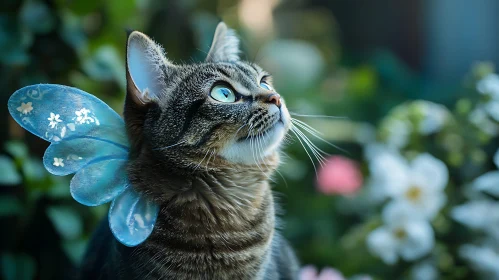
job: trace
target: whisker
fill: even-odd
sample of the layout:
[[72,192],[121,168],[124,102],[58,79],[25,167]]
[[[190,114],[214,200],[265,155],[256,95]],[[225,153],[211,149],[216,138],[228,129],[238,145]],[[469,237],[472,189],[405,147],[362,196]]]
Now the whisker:
[[348,119],[348,117],[341,116],[337,116],[319,115],[314,115],[300,114],[292,112],[288,112],[293,116],[303,117],[316,118],[322,118],[339,119]]
[[310,159],[315,171],[317,177],[318,172],[317,174],[317,169],[314,162],[313,162],[312,158],[307,150],[304,145],[298,134],[295,132],[295,128],[293,127],[291,127],[291,131],[294,133],[298,140],[301,144],[307,154],[309,158]]
[[236,135],[237,137],[237,135],[242,128],[247,125],[249,124],[247,123],[245,124],[244,124],[240,127],[238,129],[235,133],[234,135]]
[[322,137],[318,135],[316,134],[318,133],[312,133],[314,132],[310,129],[311,127],[307,124],[310,128],[307,127],[300,123],[296,122],[292,124],[294,124],[302,128],[316,138],[329,145],[337,149],[346,154],[350,155],[350,153],[344,149],[326,140]]
[[[314,128],[308,124],[300,120],[293,118],[291,118],[292,123],[296,124],[300,124],[308,128],[309,130],[314,132],[315,133],[319,135],[323,135],[323,133]],[[309,133],[313,134],[311,132]]]
[[299,134],[304,142],[306,143],[309,148],[315,156],[317,160],[318,160],[322,167],[324,166],[324,162],[326,159],[321,153],[321,152],[327,155],[329,155],[328,154],[319,148],[314,144],[313,144],[307,136],[296,127],[293,129],[297,130],[295,132]]
[[200,162],[195,166],[194,170],[197,170],[200,166],[201,164],[204,160],[208,154],[210,150],[208,149],[206,153]]
[[155,150],[165,150],[175,146],[183,144],[187,142],[185,139],[184,141],[182,141],[172,145],[160,148],[152,149]]

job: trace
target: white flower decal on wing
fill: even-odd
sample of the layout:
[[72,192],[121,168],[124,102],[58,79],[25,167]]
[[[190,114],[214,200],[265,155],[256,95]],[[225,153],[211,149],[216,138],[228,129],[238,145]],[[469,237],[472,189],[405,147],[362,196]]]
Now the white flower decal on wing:
[[62,121],[59,114],[55,114],[51,112],[50,115],[51,116],[47,119],[51,122],[49,124],[50,128],[57,128],[58,123]]
[[22,102],[20,106],[15,109],[20,112],[20,113],[25,115],[29,113],[33,110],[32,103],[33,102],[28,102],[26,103]]
[[89,116],[89,114],[92,114],[91,111],[85,108],[83,108],[80,110],[75,112],[75,113],[77,117],[76,118],[72,118],[76,121],[77,124],[86,124],[95,123],[96,125],[100,125],[99,121],[98,120],[95,116]]
[[56,166],[64,167],[64,163],[62,162],[65,161],[61,158],[54,158],[54,160],[53,165]]

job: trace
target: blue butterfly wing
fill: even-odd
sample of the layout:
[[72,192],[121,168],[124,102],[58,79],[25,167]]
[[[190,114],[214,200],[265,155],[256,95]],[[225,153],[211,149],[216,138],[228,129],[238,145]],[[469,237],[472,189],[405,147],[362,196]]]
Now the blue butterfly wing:
[[22,127],[34,134],[52,143],[47,149],[44,156],[44,166],[52,174],[61,176],[76,173],[71,182],[70,190],[73,198],[82,204],[89,206],[99,205],[110,201],[125,190],[127,177],[125,171],[126,160],[128,155],[128,143],[124,123],[121,117],[106,104],[94,96],[78,89],[66,86],[47,84],[39,84],[25,87],[15,92],[9,99],[8,108],[11,115]]
[[128,184],[127,182],[126,169],[126,160],[122,159],[113,159],[99,162],[87,166],[78,171],[72,179],[70,183],[70,191],[73,198],[80,203],[87,206],[97,206],[109,202],[125,190]]
[[130,187],[126,174],[126,163],[129,146],[123,121],[120,116],[106,104],[94,96],[75,88],[60,85],[40,84],[25,87],[15,92],[8,101],[8,109],[13,118],[24,128],[34,134],[52,143],[46,151],[44,157],[44,165],[50,173],[61,176],[76,173],[71,181],[70,188],[73,198],[80,203],[89,206],[96,206],[113,200],[109,213],[109,221],[112,232],[119,241],[127,246],[135,246],[143,242],[152,232],[159,210],[158,205],[142,197]]
[[126,149],[121,146],[111,142],[103,141],[99,139],[91,138],[74,138],[53,143],[49,146],[45,152],[43,159],[44,167],[51,173],[55,175],[62,176],[75,173],[87,165],[112,159],[120,159],[125,160],[128,156],[128,149]]
[[118,241],[127,246],[131,247],[136,246],[146,240],[148,236],[152,233],[159,211],[158,205],[151,201],[141,196],[130,186],[120,195],[113,201],[109,211],[109,222],[111,230]]
[[121,117],[105,103],[92,95],[76,88],[61,85],[47,84],[39,84],[25,87],[16,91],[10,98],[8,102],[8,109],[13,118],[24,128],[34,134],[52,143],[67,139],[82,137],[95,138],[115,143],[121,145],[125,148],[128,147],[128,143],[123,121]]

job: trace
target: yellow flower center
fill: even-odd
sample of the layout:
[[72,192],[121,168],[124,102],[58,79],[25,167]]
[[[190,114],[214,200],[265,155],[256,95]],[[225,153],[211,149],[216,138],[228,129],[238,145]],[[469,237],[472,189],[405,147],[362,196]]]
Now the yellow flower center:
[[396,238],[399,239],[404,239],[408,236],[407,235],[406,231],[402,228],[399,228],[395,229],[393,233]]
[[421,196],[422,196],[422,192],[420,188],[416,186],[412,186],[407,190],[405,194],[408,199],[412,201],[416,201],[420,200]]

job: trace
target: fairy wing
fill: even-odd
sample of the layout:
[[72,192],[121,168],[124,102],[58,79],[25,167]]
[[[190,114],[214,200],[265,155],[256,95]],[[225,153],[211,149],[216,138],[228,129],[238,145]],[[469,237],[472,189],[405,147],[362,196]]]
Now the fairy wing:
[[106,104],[94,96],[76,88],[61,85],[45,84],[38,84],[25,87],[15,92],[9,100],[8,105],[9,111],[13,118],[24,128],[30,132],[52,143],[60,141],[67,138],[84,137],[96,138],[101,140],[113,142],[127,148],[128,144],[123,121],[119,115]]
[[111,230],[117,239],[123,244],[130,247],[138,245],[150,235],[154,227],[157,217],[160,208],[154,203],[141,196],[131,188],[127,188],[120,196],[115,199],[111,205],[109,212],[109,221]]
[[[11,115],[23,128],[47,141],[51,142],[44,155],[43,161],[46,169],[52,174],[61,176],[76,173],[71,181],[70,188],[73,198],[80,203],[89,206],[95,206],[114,200],[112,209],[125,209],[130,206],[130,199],[123,199],[123,195],[129,197],[130,193],[134,193],[139,202],[134,203],[132,209],[133,215],[127,219],[121,219],[119,211],[110,211],[110,225],[116,238],[126,246],[134,246],[143,242],[152,231],[157,214],[158,209],[156,205],[142,198],[129,187],[129,183],[125,171],[129,148],[124,123],[121,117],[104,102],[92,95],[78,89],[62,85],[40,84],[25,87],[15,92],[8,101],[8,108]],[[141,219],[148,227],[141,227],[142,222],[133,223],[136,234],[131,235],[129,230],[125,230],[135,218]],[[142,203],[148,207],[141,207]]]

